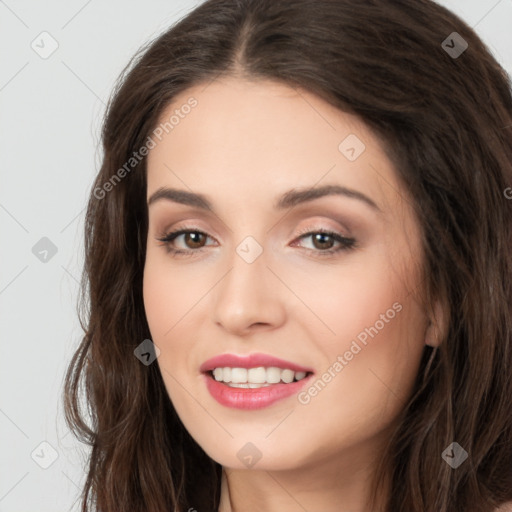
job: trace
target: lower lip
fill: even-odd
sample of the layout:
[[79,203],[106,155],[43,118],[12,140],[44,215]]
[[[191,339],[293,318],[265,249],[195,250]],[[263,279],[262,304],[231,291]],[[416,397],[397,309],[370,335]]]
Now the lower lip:
[[221,405],[234,408],[251,410],[263,408],[268,406],[279,400],[286,398],[297,393],[313,375],[312,374],[298,381],[287,384],[283,383],[273,384],[258,388],[241,388],[231,387],[214,379],[209,373],[205,373],[206,385],[208,390],[214,399],[218,401]]

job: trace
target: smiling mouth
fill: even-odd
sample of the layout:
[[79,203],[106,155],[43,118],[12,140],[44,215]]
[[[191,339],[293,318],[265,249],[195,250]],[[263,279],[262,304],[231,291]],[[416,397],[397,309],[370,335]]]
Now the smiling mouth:
[[308,378],[314,372],[296,372],[292,370],[273,367],[266,368],[262,367],[248,369],[230,368],[217,368],[204,373],[217,382],[231,388],[256,389],[272,386],[279,384],[292,384]]

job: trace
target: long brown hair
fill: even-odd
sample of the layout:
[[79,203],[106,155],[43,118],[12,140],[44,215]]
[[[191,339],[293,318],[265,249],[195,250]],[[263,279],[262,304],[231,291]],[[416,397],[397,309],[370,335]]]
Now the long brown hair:
[[[388,466],[391,489],[386,512],[489,512],[512,498],[512,188],[512,100],[510,79],[472,29],[453,13],[429,0],[207,0],[137,53],[120,77],[107,109],[102,132],[103,162],[90,193],[85,226],[85,260],[79,316],[85,334],[66,372],[64,396],[66,420],[78,438],[92,447],[81,510],[155,512],[218,509],[221,466],[206,455],[184,428],[167,394],[157,364],[143,365],[134,355],[134,349],[150,335],[143,304],[142,284],[147,232],[146,159],[132,156],[147,143],[164,109],[180,91],[223,75],[275,80],[316,94],[341,110],[358,115],[382,141],[400,179],[412,197],[422,233],[425,304],[441,299],[448,313],[447,326],[439,349],[433,354],[427,345],[413,393],[404,407],[382,463],[380,483]],[[442,452],[455,441],[468,453],[468,459],[455,470],[443,460]],[[79,404],[84,393],[87,411]],[[421,378],[430,359],[429,374]]]

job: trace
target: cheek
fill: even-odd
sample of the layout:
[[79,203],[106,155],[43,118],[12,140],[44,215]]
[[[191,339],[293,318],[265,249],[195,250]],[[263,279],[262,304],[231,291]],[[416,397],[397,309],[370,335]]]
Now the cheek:
[[[374,304],[371,312],[367,312],[368,321],[353,320],[347,315],[345,323],[340,316],[334,328],[340,333],[335,344],[326,335],[322,338],[329,341],[318,347],[327,357],[327,362],[308,388],[299,397],[301,404],[298,417],[301,416],[300,428],[305,431],[304,435],[313,436],[321,429],[324,439],[319,443],[333,450],[353,445],[377,435],[389,426],[404,407],[410,395],[417,373],[422,350],[420,331],[415,329],[411,320],[415,313],[415,305],[401,301],[402,309],[391,319],[382,325],[375,321],[374,311],[385,313],[388,305],[388,296],[382,303],[383,309]],[[327,410],[329,411],[329,426],[321,424]]]
[[192,283],[185,283],[178,273],[169,271],[169,266],[161,255],[154,256],[148,252],[144,272],[143,293],[145,312],[153,343],[159,348],[160,353],[156,361],[160,368],[161,374],[171,400],[175,399],[172,392],[176,379],[181,380],[180,375],[186,366],[185,361],[187,354],[187,343],[179,343],[181,329],[188,323],[186,314],[196,300],[189,296],[193,287]]
[[386,256],[375,253],[350,265],[342,266],[326,275],[315,274],[316,288],[310,288],[307,296],[309,307],[317,313],[326,327],[315,339],[317,353],[321,352],[324,356],[323,366],[320,370],[318,385],[304,396],[304,402],[309,400],[312,416],[319,415],[327,408],[340,424],[344,424],[347,415],[352,419],[345,426],[349,428],[377,428],[393,417],[405,403],[413,385],[424,346],[423,331],[423,314],[418,304],[412,297],[411,289],[405,282],[405,276],[394,271]]
[[[178,301],[177,292],[177,283],[173,282],[172,286],[165,270],[165,266],[156,263],[154,258],[148,256],[144,270],[143,287],[143,295],[145,311],[150,330],[154,338],[160,338],[166,330],[172,326],[172,312],[174,311]],[[156,339],[152,340],[156,343]]]
[[[375,251],[348,254],[335,265],[318,265],[313,269],[309,265],[302,268],[298,265],[290,270],[282,269],[283,274],[297,296],[302,300],[299,306],[302,311],[301,318],[312,318],[318,329],[318,333],[327,345],[336,348],[343,348],[345,343],[377,322],[381,325],[380,316],[390,310],[387,316],[393,319],[396,315],[393,305],[409,293],[401,282],[400,277],[392,271],[385,251]],[[291,303],[297,302],[291,296]]]
[[153,247],[147,252],[143,281],[143,294],[145,313],[153,341],[161,351],[157,360],[162,372],[162,376],[169,390],[176,383],[171,375],[181,381],[183,377],[188,379],[197,372],[197,354],[190,348],[195,346],[195,336],[198,330],[198,314],[202,314],[207,295],[216,281],[215,275],[210,276],[199,272],[193,265],[186,268],[179,268],[170,260],[171,256]]
[[171,256],[166,254],[164,249],[151,248],[148,252],[144,269],[143,288],[144,305],[147,319],[152,335],[157,339],[164,340],[171,339],[171,335],[176,325],[207,292],[209,288],[207,280],[198,278],[196,272],[183,271],[172,265]]
[[187,282],[180,273],[170,271],[164,256],[148,251],[144,270],[143,287],[143,295],[145,312],[153,343],[161,350],[156,362],[159,367],[169,398],[176,408],[181,411],[186,410],[190,407],[190,401],[177,383],[184,382],[184,377],[191,377],[185,374],[190,371],[188,360],[190,346],[183,342],[183,329],[189,329],[188,323],[187,312],[198,299],[197,292],[193,292],[195,283]]

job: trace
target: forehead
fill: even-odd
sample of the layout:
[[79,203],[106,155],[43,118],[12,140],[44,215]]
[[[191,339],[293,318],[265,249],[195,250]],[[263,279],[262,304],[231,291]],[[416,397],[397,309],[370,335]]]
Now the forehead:
[[148,156],[148,197],[160,186],[177,186],[208,194],[212,193],[236,196],[247,193],[270,200],[284,190],[321,185],[328,182],[362,190],[385,208],[385,203],[396,201],[398,186],[394,170],[378,140],[360,119],[336,108],[314,94],[273,81],[250,81],[225,77],[209,83],[196,85],[177,95],[159,118],[159,138],[153,137],[156,144]]

